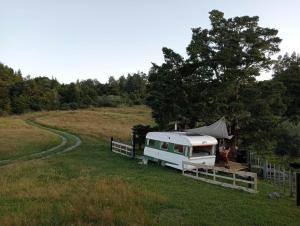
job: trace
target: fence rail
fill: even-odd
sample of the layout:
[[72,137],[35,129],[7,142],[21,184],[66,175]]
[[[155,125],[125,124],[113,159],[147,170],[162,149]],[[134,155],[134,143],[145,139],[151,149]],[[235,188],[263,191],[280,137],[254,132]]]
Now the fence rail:
[[233,171],[229,169],[225,169],[221,167],[209,166],[201,164],[194,163],[183,161],[182,166],[182,174],[185,176],[213,184],[219,185],[225,187],[242,190],[248,192],[253,193],[257,193],[257,175],[256,173],[241,171]]
[[133,147],[130,145],[125,144],[120,142],[114,141],[112,139],[111,144],[111,150],[116,153],[126,156],[131,157],[133,156]]
[[296,191],[296,173],[291,170],[275,164],[265,159],[259,157],[254,154],[250,154],[250,160],[251,168],[256,169],[260,172],[263,178],[270,181],[276,185],[282,187],[284,191],[289,189],[290,196],[294,196]]

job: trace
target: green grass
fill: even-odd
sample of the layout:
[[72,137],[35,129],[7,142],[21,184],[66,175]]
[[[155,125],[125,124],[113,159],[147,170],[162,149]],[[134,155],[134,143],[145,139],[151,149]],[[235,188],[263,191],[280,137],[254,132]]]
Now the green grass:
[[[23,161],[1,167],[0,180],[0,225],[99,225],[212,225],[300,225],[300,208],[296,208],[295,201],[286,196],[276,199],[269,199],[267,193],[277,191],[276,187],[259,180],[258,188],[259,194],[251,194],[214,185],[188,178],[182,176],[180,171],[165,167],[161,167],[153,163],[146,166],[138,164],[138,160],[133,160],[110,152],[109,141],[104,139],[118,131],[118,135],[126,139],[132,125],[138,122],[149,122],[150,111],[143,107],[135,108],[113,109],[108,108],[79,111],[50,112],[25,115],[24,119],[39,117],[39,122],[77,134],[81,137],[83,143],[80,147],[66,154],[53,156],[48,159]],[[71,140],[67,145],[71,145],[75,142]],[[7,139],[12,144],[14,140]],[[103,137],[104,132],[109,134]],[[21,138],[23,133],[19,133]]]
[[83,144],[75,151],[62,156],[53,157],[47,160],[32,161],[14,166],[8,166],[1,170],[0,181],[0,225],[153,225],[300,225],[300,209],[295,206],[295,202],[286,197],[275,200],[267,198],[267,193],[274,190],[271,185],[259,182],[259,194],[252,194],[224,188],[183,177],[179,171],[151,164],[147,166],[139,165],[137,161],[122,157],[110,152],[107,142],[97,139],[83,136]]

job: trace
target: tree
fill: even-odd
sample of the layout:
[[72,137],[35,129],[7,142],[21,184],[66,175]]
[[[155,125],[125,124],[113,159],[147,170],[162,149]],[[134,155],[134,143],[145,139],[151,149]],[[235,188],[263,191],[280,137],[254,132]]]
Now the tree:
[[280,50],[278,46],[281,40],[277,35],[278,31],[274,29],[260,27],[258,24],[260,18],[247,16],[225,19],[223,13],[216,10],[210,12],[211,29],[196,28],[192,29],[192,39],[187,48],[188,59],[184,60],[181,56],[166,48],[163,49],[165,61],[161,66],[153,65],[149,75],[149,89],[150,93],[149,97],[148,104],[152,108],[154,117],[157,123],[162,127],[175,120],[182,118],[181,122],[189,126],[194,126],[197,122],[201,124],[209,124],[225,115],[231,131],[237,142],[239,129],[246,126],[249,121],[250,113],[241,98],[241,90],[244,86],[256,84],[255,77],[259,75],[260,71],[270,69],[272,64],[271,56]]
[[79,81],[80,91],[80,100],[81,106],[86,106],[95,105],[98,94],[97,93],[97,87],[99,82],[97,80],[87,79],[89,80],[84,80],[80,82]]
[[283,94],[285,91],[285,87],[281,82],[271,80],[267,81],[262,81],[244,85],[241,88],[240,99],[247,114],[244,117],[243,123],[240,124],[239,131],[241,145],[262,154],[273,151],[276,145],[276,127],[280,124],[282,117],[286,110],[286,106],[283,100]]
[[[146,85],[147,79],[145,74],[141,72],[137,72],[139,73],[128,74],[128,75],[125,81],[124,88],[123,92],[127,94],[134,104],[142,104],[146,96]],[[119,84],[121,84],[122,78],[122,76],[119,80]]]
[[66,108],[70,107],[73,109],[74,109],[78,108],[80,97],[80,88],[78,84],[72,83],[68,85],[63,85],[59,88],[58,92],[60,97],[60,105],[64,107],[62,108]]
[[214,88],[219,90],[216,95],[214,104],[224,106],[219,108],[219,114],[218,119],[221,115],[225,115],[231,126],[231,131],[237,138],[239,124],[243,122],[246,113],[240,100],[240,89],[242,85],[254,82],[255,77],[259,75],[261,70],[268,70],[272,64],[271,56],[280,50],[278,46],[281,40],[277,35],[278,31],[274,29],[260,27],[258,24],[259,19],[257,16],[251,17],[247,16],[225,19],[223,13],[216,10],[210,12],[210,19],[212,28],[210,30],[206,29],[198,28],[193,29],[192,41],[187,48],[187,51],[191,61],[199,67],[204,67],[210,73],[207,73],[213,81]]
[[282,82],[286,88],[284,95],[284,100],[287,106],[287,110],[284,116],[288,120],[290,120],[296,123],[300,121],[300,56],[295,53],[293,53],[290,57],[287,53],[283,56],[279,56],[275,64],[274,69],[274,74],[273,76],[274,80]]
[[92,106],[110,106],[115,107],[121,104],[143,104],[146,96],[146,88],[147,78],[145,74],[141,72],[129,74],[126,79],[123,75],[118,81],[110,76],[108,83],[102,84],[96,80],[89,79],[68,84],[60,84],[55,78],[41,77],[31,78],[29,75],[23,78],[20,70],[15,72],[13,69],[0,63],[0,115],[11,114],[9,113],[20,114],[29,111],[35,111],[61,109],[74,109]]
[[6,114],[6,113],[10,113],[10,108],[11,108],[10,104],[11,104],[10,100],[9,91],[9,86],[4,82],[0,80],[0,91],[1,89],[0,96],[0,116]]
[[291,157],[299,157],[300,155],[300,124],[296,125],[287,121],[284,121],[284,122],[280,124],[276,131],[276,135],[277,143],[275,150],[275,153],[281,155],[288,155]]
[[120,90],[118,82],[113,76],[110,76],[108,81],[109,93],[109,94],[114,95],[120,95]]
[[152,109],[152,114],[155,120],[161,129],[167,128],[170,122],[179,120],[182,115],[183,111],[183,105],[187,106],[187,96],[184,88],[183,87],[183,75],[181,72],[184,65],[184,61],[181,56],[170,49],[166,48],[163,48],[163,52],[165,61],[160,67],[154,63],[149,73],[148,82],[149,82],[148,87],[149,92],[147,99],[147,103]]
[[21,71],[19,70],[16,72],[11,68],[1,63],[0,64],[0,115],[7,114],[11,113],[11,90],[14,86],[17,83],[22,82],[22,80]]

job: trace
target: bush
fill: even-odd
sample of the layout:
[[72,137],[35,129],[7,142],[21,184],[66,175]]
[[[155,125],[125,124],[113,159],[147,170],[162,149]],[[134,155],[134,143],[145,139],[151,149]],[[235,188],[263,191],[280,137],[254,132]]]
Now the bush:
[[121,96],[112,95],[108,95],[106,96],[98,96],[96,102],[98,103],[96,103],[98,107],[116,107],[124,103],[125,102]]
[[14,98],[11,105],[12,107],[12,112],[16,114],[21,114],[29,110],[28,102],[28,98],[26,96],[20,95],[22,96],[16,97]]
[[286,121],[282,123],[281,123],[277,129],[276,132],[277,143],[275,151],[276,154],[283,155],[288,155],[291,157],[296,157],[300,156],[300,124],[297,125],[287,121]]
[[79,107],[78,103],[74,102],[70,103],[63,103],[60,108],[62,110],[75,110],[79,108]]

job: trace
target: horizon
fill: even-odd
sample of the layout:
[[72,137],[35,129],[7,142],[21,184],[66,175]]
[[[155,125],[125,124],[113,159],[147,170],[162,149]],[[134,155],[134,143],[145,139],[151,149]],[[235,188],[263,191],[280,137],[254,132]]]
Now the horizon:
[[[296,52],[300,54],[300,44],[297,40],[300,35],[300,31],[295,29],[300,21],[300,15],[296,13],[300,5],[296,0],[288,0],[284,2],[274,2],[269,0],[262,2],[249,0],[241,2],[236,2],[232,0],[221,2],[214,0],[206,4],[192,0],[188,2],[176,1],[136,1],[124,2],[115,0],[109,2],[89,1],[88,5],[85,1],[54,1],[41,4],[34,0],[24,2],[13,0],[9,2],[2,3],[4,10],[0,17],[0,26],[4,32],[1,39],[0,48],[0,62],[16,70],[20,69],[24,78],[28,75],[34,78],[39,76],[54,77],[61,83],[68,83],[88,79],[96,79],[103,84],[108,81],[109,75],[116,78],[140,71],[147,74],[152,62],[159,64],[163,63],[162,47],[169,47],[186,58],[186,53],[185,49],[191,40],[191,28],[200,27],[206,28],[210,27],[208,15],[209,11],[216,9],[224,12],[226,18],[247,15],[260,17],[259,25],[263,27],[275,28],[279,31],[278,36],[283,39],[280,45],[281,51],[273,57],[276,58],[280,54]],[[259,80],[271,79],[270,72],[263,72]]]

